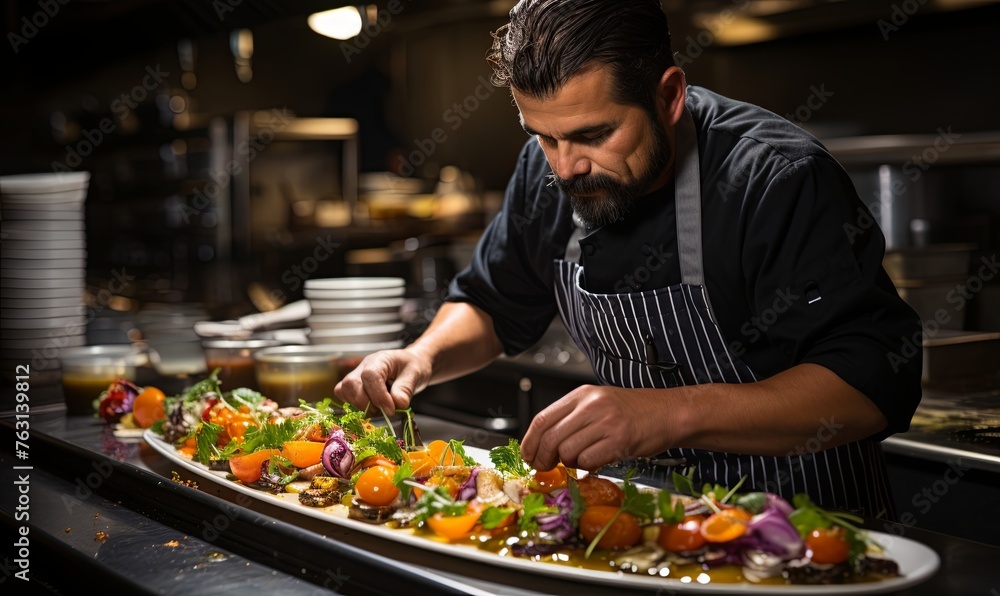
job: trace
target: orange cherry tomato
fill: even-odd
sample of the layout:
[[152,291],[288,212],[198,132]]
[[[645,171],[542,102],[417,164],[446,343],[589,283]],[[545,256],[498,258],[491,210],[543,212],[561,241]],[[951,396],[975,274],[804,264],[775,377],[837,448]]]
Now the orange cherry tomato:
[[281,455],[289,460],[294,467],[301,468],[306,468],[320,463],[323,450],[325,443],[314,441],[288,441],[284,443]]
[[387,466],[393,468],[397,467],[397,464],[391,460],[381,455],[375,455],[368,457],[355,465],[356,470],[365,469],[375,466]]
[[658,545],[666,550],[673,552],[689,552],[699,549],[707,542],[700,532],[701,525],[706,518],[700,514],[692,516],[686,516],[682,522],[674,524],[660,524],[657,540]]
[[437,463],[437,465],[446,466],[460,466],[465,464],[462,460],[450,447],[448,442],[441,440],[433,440],[427,447],[427,451],[430,455]]
[[438,464],[429,453],[425,451],[414,451],[406,454],[414,476],[425,476],[429,475],[431,469]]
[[136,423],[142,428],[149,428],[156,422],[166,418],[164,403],[166,397],[163,391],[155,387],[150,386],[144,388],[136,397],[133,402],[132,409],[133,417]]
[[252,483],[260,480],[262,473],[262,465],[269,460],[272,455],[279,454],[281,450],[275,449],[264,449],[249,454],[234,456],[229,461],[231,471],[239,480],[246,484]]
[[833,528],[831,529],[815,529],[805,538],[806,545],[812,553],[810,561],[821,564],[835,564],[844,562],[848,559],[850,550],[845,530],[841,528]]
[[534,487],[538,492],[549,493],[556,489],[567,487],[568,477],[567,471],[563,463],[558,463],[557,466],[550,470],[542,471],[536,470],[532,478]]
[[731,541],[743,535],[747,529],[747,525],[752,517],[749,511],[739,508],[728,508],[712,514],[701,524],[700,533],[709,542],[718,543]]
[[587,475],[577,480],[580,495],[584,502],[586,507],[591,507],[599,505],[607,505],[617,507],[622,505],[624,498],[623,490],[613,482],[607,479],[598,477],[591,475]]
[[428,525],[436,534],[450,540],[459,540],[468,537],[478,522],[481,512],[479,509],[470,506],[467,510],[465,514],[454,516],[444,516],[441,512],[433,514],[427,521]]
[[354,487],[354,491],[357,497],[369,504],[378,507],[389,505],[396,499],[400,491],[392,482],[396,470],[387,466],[374,466],[369,468],[360,475]]
[[579,530],[587,542],[593,541],[596,537],[616,514],[619,514],[597,544],[598,548],[605,549],[621,549],[630,547],[638,543],[642,536],[642,530],[634,516],[626,512],[621,512],[619,507],[603,505],[597,505],[586,509],[579,519]]

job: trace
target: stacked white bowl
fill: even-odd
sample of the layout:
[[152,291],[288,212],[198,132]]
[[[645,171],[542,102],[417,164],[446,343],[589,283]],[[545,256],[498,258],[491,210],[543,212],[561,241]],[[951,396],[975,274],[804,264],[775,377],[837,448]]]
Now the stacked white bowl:
[[323,345],[346,354],[353,353],[371,352],[400,346],[404,325],[401,319],[400,310],[404,300],[405,279],[392,277],[344,277],[305,280],[304,294],[310,305],[310,314],[307,320],[310,344]]
[[60,369],[58,357],[61,349],[85,345],[86,311],[84,300],[86,265],[86,244],[84,224],[84,204],[90,177],[89,172],[28,174],[0,177],[0,239],[2,246],[0,258],[0,330],[3,340],[0,356],[4,372],[11,372],[19,365],[29,365],[33,383],[58,383]]

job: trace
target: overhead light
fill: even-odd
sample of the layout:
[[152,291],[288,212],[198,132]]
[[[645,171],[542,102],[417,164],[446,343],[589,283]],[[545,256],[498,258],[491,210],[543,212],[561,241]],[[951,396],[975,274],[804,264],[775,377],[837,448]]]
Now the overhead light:
[[316,13],[310,15],[307,22],[311,29],[322,35],[336,39],[343,40],[351,39],[360,33],[363,25],[362,16],[357,6],[349,6]]

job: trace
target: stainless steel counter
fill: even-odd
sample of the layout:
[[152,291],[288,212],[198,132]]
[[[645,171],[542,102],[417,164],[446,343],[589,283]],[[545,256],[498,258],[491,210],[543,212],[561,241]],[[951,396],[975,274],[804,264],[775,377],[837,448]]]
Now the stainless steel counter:
[[[14,459],[13,419],[0,419],[0,482],[10,488],[21,473],[30,475],[31,577],[62,593],[74,593],[77,587],[95,581],[117,593],[217,594],[226,593],[410,593],[414,592],[479,594],[636,593],[497,568],[402,545],[252,500],[223,486],[185,475],[141,441],[117,440],[103,424],[92,418],[66,418],[58,412],[32,415],[29,459]],[[903,535],[933,547],[942,558],[942,570],[926,583],[904,592],[910,594],[986,594],[1000,585],[992,566],[1000,559],[1000,549],[911,527],[872,521],[871,529]],[[469,445],[487,448],[506,440],[504,436],[427,417],[417,418],[425,440],[440,437],[464,437]],[[24,522],[15,520],[17,502],[12,491],[5,487],[0,516],[12,532]],[[198,482],[197,488],[170,481],[175,471],[181,472],[177,480]],[[20,581],[9,574],[0,577],[0,584]],[[27,464],[33,468],[25,473],[13,467]]]

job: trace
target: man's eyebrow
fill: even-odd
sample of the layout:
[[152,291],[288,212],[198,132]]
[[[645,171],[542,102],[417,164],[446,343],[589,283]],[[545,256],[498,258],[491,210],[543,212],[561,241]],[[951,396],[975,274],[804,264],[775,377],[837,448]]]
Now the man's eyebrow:
[[[599,123],[597,124],[589,125],[572,130],[564,137],[567,138],[582,136],[599,132],[603,132],[614,127],[611,123]],[[547,136],[534,130],[523,122],[520,123],[525,132],[530,135]]]

